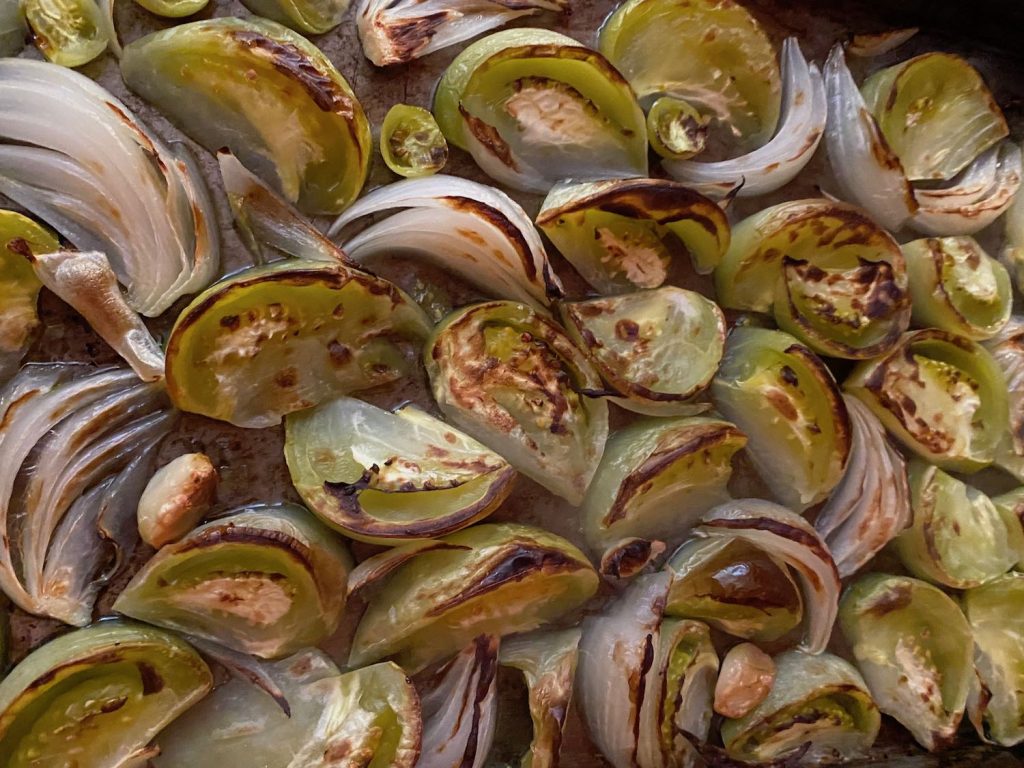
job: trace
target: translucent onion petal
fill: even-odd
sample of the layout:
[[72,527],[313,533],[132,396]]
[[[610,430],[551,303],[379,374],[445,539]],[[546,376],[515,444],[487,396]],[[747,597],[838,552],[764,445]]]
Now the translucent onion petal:
[[365,263],[396,250],[413,252],[499,297],[545,306],[562,294],[562,287],[548,260],[543,244],[529,217],[515,201],[499,190],[459,177],[437,175],[429,178],[407,180],[381,187],[362,198],[335,221],[328,233],[333,237],[357,219],[389,209],[407,209],[371,226],[343,243],[344,251],[358,263]]
[[454,657],[436,669],[424,671],[419,687],[423,720],[422,751],[415,768],[482,768],[487,760],[497,723],[497,677],[499,638],[489,635],[480,635]]
[[28,612],[57,618],[80,626],[89,622],[98,586],[121,568],[136,539],[132,491],[148,473],[151,452],[172,426],[173,418],[165,409],[165,397],[157,385],[141,384],[130,370],[95,371],[86,365],[27,365],[0,394],[0,586],[15,603]]
[[1009,403],[1009,413],[1008,428],[1004,434],[997,451],[996,464],[1024,483],[1024,318],[1014,315],[998,334],[984,345],[1005,377]]
[[840,574],[844,579],[854,574],[911,522],[910,496],[904,459],[889,443],[884,427],[864,404],[846,394],[844,398],[851,422],[851,452],[845,475],[815,519],[815,528],[825,540],[836,562]]
[[[0,191],[43,218],[81,249],[104,251],[120,281],[127,287],[130,306],[148,316],[158,315],[183,295],[203,286],[219,267],[218,243],[211,204],[201,177],[179,150],[169,148],[135,119],[127,108],[91,79],[63,67],[21,59],[6,59],[0,62]],[[70,121],[80,127],[75,132],[62,129]],[[61,120],[54,120],[52,110],[59,107]]]
[[[919,208],[910,221],[911,227],[923,233],[937,236],[973,234],[988,226],[1008,209],[1020,189],[1024,171],[1021,148],[1015,143],[1004,141],[997,147],[984,153],[965,171],[959,184],[939,190],[914,190]],[[974,191],[981,187],[981,192]]]
[[782,99],[778,125],[772,138],[762,146],[740,157],[717,162],[702,162],[698,160],[664,160],[662,164],[669,175],[688,186],[712,197],[725,197],[739,183],[743,183],[736,195],[742,197],[755,196],[774,191],[791,181],[807,164],[815,152],[826,127],[826,96],[821,74],[816,65],[809,65],[796,39],[791,37],[785,40],[782,51]]
[[797,574],[803,589],[806,614],[804,636],[800,649],[813,654],[821,653],[828,643],[837,614],[841,582],[835,563],[825,542],[809,523],[800,516],[771,502],[755,499],[744,499],[723,504],[708,512],[693,533],[702,538],[728,538],[739,539],[758,547],[787,565]]
[[826,139],[831,166],[845,197],[868,211],[874,219],[890,230],[897,230],[918,210],[918,204],[898,158],[887,145],[847,66],[842,46],[836,45],[831,51],[825,66],[824,75],[828,101]]
[[664,572],[639,577],[603,614],[588,618],[583,625],[578,671],[579,701],[593,741],[614,768],[667,768],[685,763],[693,758],[690,736],[704,742],[710,729],[714,688],[719,660],[711,644],[708,626],[696,621],[663,618],[662,614],[672,575]]

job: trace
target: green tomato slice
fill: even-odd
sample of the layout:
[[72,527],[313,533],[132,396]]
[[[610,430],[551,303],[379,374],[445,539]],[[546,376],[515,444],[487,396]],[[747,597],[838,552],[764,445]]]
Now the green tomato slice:
[[249,427],[264,427],[279,423],[282,415],[313,406],[331,397],[388,383],[407,375],[414,367],[413,351],[430,330],[429,321],[413,300],[389,282],[339,264],[294,259],[265,267],[248,269],[207,289],[184,310],[175,324],[167,348],[167,383],[172,398],[179,408]]
[[382,156],[389,169],[400,176],[408,178],[418,178],[435,174],[444,168],[448,159],[448,147],[447,142],[432,114],[426,109],[405,104],[399,104],[392,107],[386,115],[381,128],[380,147]]
[[247,167],[269,183],[273,183],[287,200],[309,214],[338,214],[358,196],[368,173],[372,142],[369,124],[349,84],[322,52],[302,36],[274,22],[260,19],[219,18],[188,23],[149,35],[125,46],[120,69],[127,85],[169,117],[182,130],[213,153],[226,146]]
[[0,684],[0,763],[7,768],[118,768],[144,752],[144,748],[159,731],[211,690],[213,681],[209,668],[191,647],[170,633],[151,627],[118,621],[105,621],[61,636],[32,652]]
[[411,405],[388,412],[353,398],[340,398],[288,416],[286,423],[285,455],[296,489],[310,508],[326,523],[359,540],[389,544],[444,535],[470,525],[494,511],[510,493],[516,473],[505,459],[465,434]]

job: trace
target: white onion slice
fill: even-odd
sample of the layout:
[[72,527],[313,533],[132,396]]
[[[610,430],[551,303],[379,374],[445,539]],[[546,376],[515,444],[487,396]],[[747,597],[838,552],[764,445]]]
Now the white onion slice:
[[482,635],[439,669],[426,675],[427,682],[420,689],[423,728],[421,754],[415,768],[482,768],[487,759],[497,723],[497,674],[499,641],[497,637]]
[[1022,177],[1022,154],[1019,146],[1009,141],[1005,141],[981,155],[965,170],[958,184],[939,190],[914,190],[920,208],[910,221],[910,226],[923,233],[936,236],[967,235],[977,232],[990,224],[1010,207],[1021,185]]
[[147,316],[159,315],[179,297],[205,286],[216,274],[219,262],[218,243],[212,202],[195,165],[183,148],[169,148],[137,121],[124,105],[87,77],[58,65],[21,59],[0,60],[0,192],[47,221],[80,249],[106,252],[118,279],[127,288],[129,305]]
[[842,46],[837,44],[831,51],[825,66],[824,76],[828,105],[826,140],[831,167],[846,199],[861,206],[877,221],[889,230],[899,229],[917,210],[917,202],[899,160],[887,145],[848,68]]
[[82,626],[90,621],[97,582],[111,577],[111,568],[99,574],[110,542],[116,558],[134,539],[134,488],[148,472],[147,456],[169,430],[174,416],[165,407],[166,397],[159,385],[139,383],[134,373],[124,369],[99,370],[79,364],[29,364],[0,393],[0,587],[23,610]]
[[746,541],[783,562],[797,573],[804,593],[805,628],[800,649],[813,654],[822,653],[828,644],[838,611],[838,603],[841,586],[839,573],[827,545],[811,524],[795,513],[774,503],[758,499],[740,499],[723,504],[711,510],[694,531],[694,535],[703,538],[732,537]]
[[164,353],[139,316],[127,303],[117,283],[116,277],[105,255],[99,252],[59,251],[30,257],[36,274],[44,285],[79,312],[96,332],[102,338],[126,361],[143,381],[157,381],[164,377]]
[[569,0],[363,0],[357,12],[357,27],[365,56],[378,67],[408,62],[433,52],[466,40],[518,18],[533,14],[540,10],[562,11],[569,7]]
[[777,129],[772,139],[758,149],[738,158],[717,162],[701,162],[697,160],[663,161],[663,166],[672,177],[709,196],[721,198],[729,194],[742,179],[743,184],[736,195],[743,197],[761,195],[778,189],[793,179],[807,164],[816,151],[826,127],[826,96],[821,74],[816,65],[809,65],[795,37],[785,39],[781,56],[783,84],[781,111]]
[[360,218],[391,209],[409,209],[384,219],[342,243],[348,257],[360,265],[398,250],[413,251],[494,295],[543,307],[562,294],[562,286],[550,265],[541,239],[525,211],[508,196],[496,189],[465,179],[444,175],[405,180],[375,190],[358,201],[336,220],[328,233],[334,238],[348,225]]
[[846,395],[844,399],[850,418],[852,437],[852,448],[845,475],[816,519],[814,526],[825,540],[835,560],[840,576],[845,578],[854,574],[911,522],[910,496],[904,459],[889,443],[885,429],[869,409],[856,398]]
[[[688,619],[663,619],[663,612],[672,577],[668,571],[638,577],[603,614],[586,619],[579,649],[577,684],[579,699],[593,741],[614,768],[666,768],[692,764],[691,738],[704,743],[711,725],[713,692],[718,673],[718,659],[711,644],[708,626]],[[678,648],[692,654],[681,668],[675,666]]]

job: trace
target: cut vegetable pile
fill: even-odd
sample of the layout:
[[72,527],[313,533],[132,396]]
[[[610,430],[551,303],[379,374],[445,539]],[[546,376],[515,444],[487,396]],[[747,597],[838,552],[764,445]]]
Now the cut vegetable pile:
[[[3,768],[398,768],[800,766],[877,757],[888,732],[931,753],[982,742],[994,749],[1024,745],[1024,198],[1020,138],[998,104],[993,75],[951,51],[922,49],[915,29],[868,32],[827,50],[732,0],[608,0],[601,29],[566,24],[569,13],[597,19],[589,3],[556,0],[244,0],[244,18],[209,0],[137,0],[145,32],[121,43],[112,0],[0,0],[0,762]],[[362,45],[363,71],[328,54],[341,35]],[[439,76],[430,99],[407,84],[421,69]]]

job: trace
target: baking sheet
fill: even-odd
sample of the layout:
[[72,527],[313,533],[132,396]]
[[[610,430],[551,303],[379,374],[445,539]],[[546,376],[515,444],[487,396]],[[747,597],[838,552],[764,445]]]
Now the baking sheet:
[[[797,35],[807,56],[821,63],[831,45],[853,33],[886,30],[886,16],[925,27],[921,34],[890,55],[867,61],[850,60],[856,75],[927,50],[948,50],[965,56],[983,73],[1013,126],[1020,126],[1024,73],[1016,48],[1000,49],[1006,25],[991,25],[983,10],[998,14],[1003,2],[937,3],[854,1],[826,3],[809,0],[743,0],[777,44],[787,35]],[[206,452],[222,474],[217,508],[226,509],[252,502],[297,501],[282,456],[283,429],[246,430],[186,414],[161,448],[160,464],[184,452]],[[376,129],[391,105],[402,102],[429,107],[432,91],[448,63],[464,45],[442,51],[409,65],[379,70],[363,59],[351,13],[337,30],[314,39],[350,82]],[[166,140],[185,140],[194,148],[216,198],[224,272],[234,271],[252,262],[231,226],[231,218],[214,158],[189,141],[162,116],[124,88],[114,58],[108,54],[81,69],[110,90]],[[114,363],[117,357],[74,312],[45,290],[40,306],[44,329],[29,358],[34,361],[75,360]],[[965,727],[962,745],[940,757],[930,757],[912,743],[908,733],[887,719],[871,762],[907,768],[974,763],[999,768],[1024,766],[1019,753],[981,747]],[[491,519],[536,523],[581,544],[576,512],[522,476],[508,501]],[[488,766],[516,765],[530,735],[524,692],[512,675],[506,675],[500,730]],[[753,201],[739,201],[729,213],[734,220],[773,203],[836,190],[821,147],[808,168],[789,186]],[[594,46],[600,21],[616,6],[615,0],[574,0],[572,14],[539,16],[525,25],[546,26]],[[456,304],[474,298],[474,292],[433,269],[416,269],[406,260],[394,259],[377,270],[405,286],[418,279],[441,282]],[[14,660],[66,627],[14,611],[11,619]],[[129,0],[116,0],[117,27],[124,43],[171,24],[146,12]],[[593,750],[575,713],[570,716],[562,763],[569,768],[607,765]],[[384,407],[411,400],[430,406],[424,375],[374,393],[366,398]],[[105,615],[119,587],[153,552],[141,545],[128,570],[102,595],[96,615]],[[466,154],[454,149],[446,172],[490,183]],[[350,606],[338,635],[327,647],[341,661],[357,617],[358,606]],[[250,14],[240,3],[215,0],[195,18]],[[184,299],[150,326],[163,341],[177,313],[188,303]],[[376,156],[367,189],[397,180]],[[570,291],[582,294],[583,286],[561,260],[551,254]],[[735,492],[759,493],[757,480],[741,472]],[[539,208],[540,197],[511,193],[533,216]],[[998,232],[987,232],[980,238],[987,246],[998,242]],[[682,273],[679,278],[691,287],[708,287]],[[613,424],[630,419],[613,407]],[[362,544],[353,548],[360,558],[372,550]],[[38,58],[31,46],[23,55]]]

